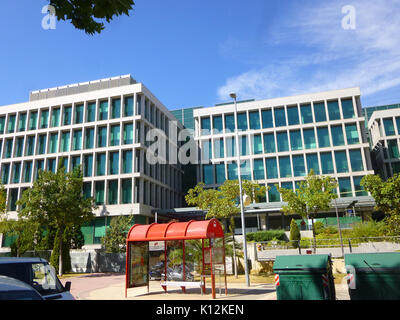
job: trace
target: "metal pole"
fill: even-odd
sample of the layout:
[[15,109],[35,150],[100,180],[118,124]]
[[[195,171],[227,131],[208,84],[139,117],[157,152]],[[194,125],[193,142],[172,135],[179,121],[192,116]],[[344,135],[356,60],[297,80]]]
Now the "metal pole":
[[231,96],[234,100],[235,112],[235,120],[236,136],[235,134],[236,140],[237,163],[238,173],[238,177],[240,193],[241,220],[242,227],[243,245],[245,271],[246,283],[247,286],[250,287],[250,281],[248,268],[247,253],[247,246],[245,226],[244,210],[243,197],[242,183],[241,174],[240,164],[241,160],[240,161],[239,139],[238,129],[237,114],[237,109],[236,94],[231,94]]
[[343,258],[344,256],[344,248],[343,243],[341,230],[339,216],[338,211],[336,197],[334,200],[335,204],[335,208],[337,220],[337,223],[339,232],[341,247],[342,253]]

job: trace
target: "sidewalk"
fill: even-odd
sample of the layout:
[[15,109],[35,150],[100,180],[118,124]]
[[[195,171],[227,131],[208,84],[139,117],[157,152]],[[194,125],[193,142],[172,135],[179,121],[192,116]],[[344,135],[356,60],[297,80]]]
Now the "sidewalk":
[[[117,274],[89,274],[81,276],[64,279],[61,282],[71,281],[71,294],[78,300],[176,300],[212,300],[211,291],[209,283],[207,289],[206,294],[202,295],[199,288],[188,288],[184,294],[180,288],[168,289],[168,293],[164,293],[159,281],[150,281],[149,292],[147,292],[147,287],[132,288],[128,290],[127,298],[125,298],[125,275]],[[273,284],[252,284],[249,289],[245,283],[228,283],[228,295],[225,295],[224,287],[221,288],[221,292],[216,282],[216,300],[276,300],[276,292]],[[349,300],[346,286],[340,285],[336,285],[337,300]]]

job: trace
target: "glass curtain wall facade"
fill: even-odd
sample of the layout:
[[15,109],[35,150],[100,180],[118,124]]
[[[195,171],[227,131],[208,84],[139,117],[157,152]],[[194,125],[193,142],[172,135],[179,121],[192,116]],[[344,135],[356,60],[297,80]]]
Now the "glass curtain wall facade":
[[[311,169],[317,174],[329,175],[340,181],[337,191],[342,197],[357,196],[365,193],[360,186],[361,177],[373,173],[369,153],[369,147],[365,135],[358,90],[347,89],[350,91],[331,92],[325,97],[323,93],[312,95],[308,98],[299,95],[297,104],[292,101],[297,97],[293,97],[286,103],[284,98],[273,104],[268,100],[243,103],[238,105],[237,121],[239,133],[242,178],[255,181],[261,185],[272,186],[276,184],[292,189],[302,181]],[[207,151],[212,145],[214,153],[207,158],[203,157],[206,161],[198,171],[198,180],[204,182],[208,188],[215,188],[224,182],[225,177],[230,180],[237,179],[236,144],[234,108],[233,104],[229,106],[225,105],[222,113],[220,106],[195,110],[196,131],[198,143],[207,146]],[[274,187],[265,196],[266,202],[281,202],[280,195]],[[226,149],[225,160],[219,150],[222,144]],[[391,145],[392,156],[399,154],[397,149]],[[393,124],[390,133],[397,129]]]

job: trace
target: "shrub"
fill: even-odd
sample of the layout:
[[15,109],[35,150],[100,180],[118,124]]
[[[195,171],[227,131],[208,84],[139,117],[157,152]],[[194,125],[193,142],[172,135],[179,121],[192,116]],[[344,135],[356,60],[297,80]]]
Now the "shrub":
[[383,221],[377,222],[373,221],[369,221],[365,223],[359,223],[355,224],[352,230],[351,235],[352,238],[359,238],[374,237],[378,237],[385,236],[387,232],[385,226],[386,226],[384,222]]
[[246,234],[246,240],[252,242],[260,242],[273,240],[275,238],[279,240],[285,240],[286,236],[285,235],[285,231],[283,230],[267,230],[269,231],[265,231],[251,232]]
[[316,236],[317,235],[324,232],[325,228],[325,226],[323,222],[319,221],[318,221],[314,223],[314,228]]

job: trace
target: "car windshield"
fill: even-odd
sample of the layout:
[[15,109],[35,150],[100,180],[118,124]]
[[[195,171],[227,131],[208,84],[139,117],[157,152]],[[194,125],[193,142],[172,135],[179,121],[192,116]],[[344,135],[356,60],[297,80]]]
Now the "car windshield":
[[35,263],[20,263],[0,264],[0,274],[3,275],[18,279],[30,285],[35,289],[43,296],[60,293],[65,291],[62,285],[58,279],[55,272],[54,268],[47,263],[39,262]]

